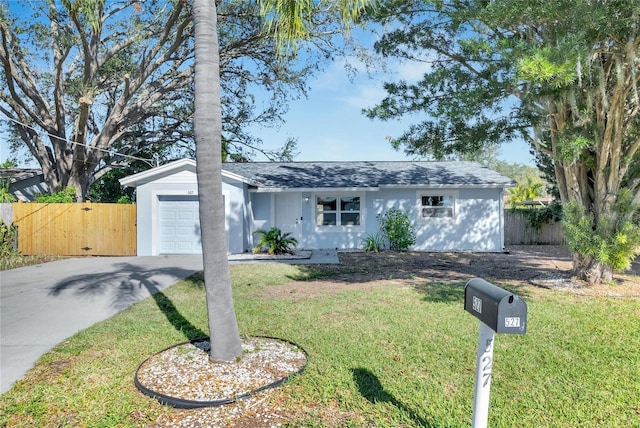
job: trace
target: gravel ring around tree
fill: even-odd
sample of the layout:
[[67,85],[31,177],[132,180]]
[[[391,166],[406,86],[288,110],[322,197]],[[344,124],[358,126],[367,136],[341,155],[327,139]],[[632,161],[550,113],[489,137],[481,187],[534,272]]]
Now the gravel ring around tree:
[[140,391],[164,404],[181,409],[192,409],[230,404],[249,397],[267,389],[277,387],[305,369],[308,357],[304,349],[294,343],[272,337],[242,337],[243,355],[233,362],[212,362],[209,357],[210,342],[208,338],[194,340],[177,344],[163,350],[145,360],[136,371],[134,382]]

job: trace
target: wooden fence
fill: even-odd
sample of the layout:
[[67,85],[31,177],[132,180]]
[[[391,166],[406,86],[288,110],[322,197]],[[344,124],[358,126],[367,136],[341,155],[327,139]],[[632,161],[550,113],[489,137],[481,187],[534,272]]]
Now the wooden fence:
[[505,245],[567,245],[563,235],[562,224],[559,222],[545,224],[537,231],[531,227],[525,214],[517,211],[505,210],[504,222],[505,232]]
[[24,255],[32,255],[39,254],[73,256],[83,255],[122,256],[136,255],[136,206],[128,204],[78,203],[63,204],[22,203],[12,203],[13,223],[18,229],[18,250]]

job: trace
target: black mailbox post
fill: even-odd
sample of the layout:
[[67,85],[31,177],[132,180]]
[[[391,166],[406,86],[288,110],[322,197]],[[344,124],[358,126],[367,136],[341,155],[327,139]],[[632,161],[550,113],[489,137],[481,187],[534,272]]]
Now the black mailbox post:
[[517,334],[526,334],[527,312],[527,307],[525,302],[518,296],[506,290],[492,284],[480,278],[475,278],[468,281],[465,287],[465,298],[464,309],[479,319],[496,333]]
[[527,305],[519,296],[494,285],[480,278],[475,278],[468,281],[465,287],[464,309],[480,320],[475,387],[472,423],[472,428],[487,428],[488,410],[492,370],[494,333],[519,334],[525,334],[527,322]]

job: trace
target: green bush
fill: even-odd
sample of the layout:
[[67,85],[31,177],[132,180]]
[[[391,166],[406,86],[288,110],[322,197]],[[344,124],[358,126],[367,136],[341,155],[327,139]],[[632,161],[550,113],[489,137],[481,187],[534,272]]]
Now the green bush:
[[11,203],[16,201],[16,197],[9,191],[10,185],[10,181],[8,180],[0,180],[0,203]]
[[278,227],[273,227],[268,230],[258,230],[253,234],[259,234],[258,245],[252,250],[255,254],[266,248],[267,254],[292,254],[293,252],[291,247],[295,247],[297,244],[297,240],[288,233],[283,233]]
[[411,223],[408,213],[395,208],[393,208],[382,214],[377,214],[377,218],[380,224],[380,230],[389,245],[389,249],[402,251],[407,249],[416,242],[416,235],[415,228]]
[[632,198],[626,189],[621,189],[619,196],[619,201],[612,210],[615,215],[607,217],[602,216],[596,228],[592,227],[594,223],[593,213],[589,213],[581,206],[573,202],[566,205],[564,212],[563,228],[568,245],[572,252],[585,256],[593,257],[602,263],[613,268],[613,270],[622,271],[630,268],[632,260],[638,255],[640,246],[640,228],[633,222],[633,214],[627,211],[631,205]]
[[76,188],[73,186],[69,186],[57,192],[52,194],[42,193],[36,195],[36,202],[41,203],[75,203]]
[[128,195],[123,195],[118,198],[116,203],[119,204],[133,204],[133,201],[132,201],[130,196]]
[[563,219],[563,211],[562,204],[556,201],[544,207],[520,208],[512,208],[512,212],[517,212],[522,213],[527,220],[528,226],[538,233],[544,224],[550,224],[562,221]]
[[0,257],[8,257],[14,255],[18,253],[15,247],[16,233],[16,228],[12,225],[8,225],[3,220],[0,224]]

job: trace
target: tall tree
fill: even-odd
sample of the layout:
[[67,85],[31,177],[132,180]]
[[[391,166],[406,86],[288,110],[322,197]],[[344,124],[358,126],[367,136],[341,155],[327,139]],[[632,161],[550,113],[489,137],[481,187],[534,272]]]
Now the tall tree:
[[574,254],[574,273],[592,283],[611,280],[614,269],[627,268],[640,247],[640,231],[632,219],[640,204],[639,76],[640,6],[638,2],[598,0],[507,0],[427,1],[387,1],[377,9],[375,19],[394,28],[377,43],[376,50],[384,56],[432,63],[431,70],[418,82],[386,83],[388,95],[380,104],[366,111],[370,117],[387,119],[418,111],[427,113],[425,121],[412,127],[395,142],[409,151],[443,156],[456,151],[475,150],[488,143],[503,142],[521,136],[527,139],[541,156],[552,161],[559,194],[565,209],[565,235]]
[[194,0],[193,17],[195,28],[195,106],[194,131],[196,144],[199,209],[209,331],[211,344],[210,357],[213,361],[230,361],[242,354],[242,349],[233,302],[225,233],[224,203],[222,195],[222,129],[218,38],[216,6],[214,0]]
[[[193,30],[189,2],[169,0],[113,0],[50,0],[45,2],[8,2],[0,2],[0,113],[11,120],[2,122],[15,145],[26,147],[41,166],[50,189],[72,185],[78,189],[79,201],[84,198],[91,183],[114,167],[128,167],[132,159],[119,153],[137,157],[171,145],[173,157],[193,154]],[[305,81],[325,60],[325,55],[332,47],[329,19],[319,22],[314,40],[320,49],[300,58],[289,56],[275,62],[276,47],[265,28],[259,7],[255,2],[225,1],[218,8],[223,110],[223,130],[230,154],[246,158],[260,150],[270,157],[279,159],[283,153],[279,150],[263,150],[260,139],[246,131],[251,124],[278,125],[290,100],[306,93]],[[284,156],[291,154],[291,144],[284,145]]]
[[[211,345],[210,358],[215,361],[230,361],[242,354],[242,350],[233,303],[224,225],[224,207],[222,195],[222,138],[220,76],[219,68],[220,60],[216,16],[216,0],[194,0],[193,17],[195,28],[195,111],[194,130],[196,143],[199,208],[208,317]],[[343,0],[339,2],[328,2],[328,9],[317,9],[321,6],[312,0],[265,0],[260,2],[262,13],[270,17],[269,28],[277,41],[281,54],[297,48],[298,40],[310,37],[313,20],[319,13],[329,13],[337,8],[344,22],[348,23],[358,15],[365,1]]]

